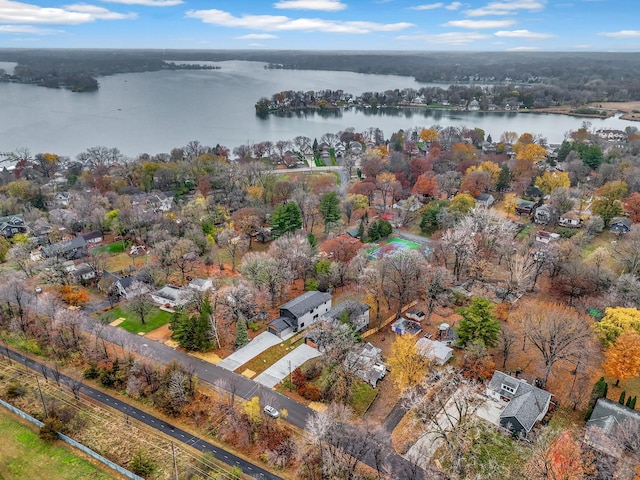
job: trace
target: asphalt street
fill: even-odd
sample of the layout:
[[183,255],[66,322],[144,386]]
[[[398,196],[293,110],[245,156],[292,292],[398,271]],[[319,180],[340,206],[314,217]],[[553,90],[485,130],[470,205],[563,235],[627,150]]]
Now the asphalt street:
[[[177,441],[203,452],[210,452],[218,460],[232,467],[237,466],[241,468],[243,472],[257,479],[264,479],[277,480],[282,478],[238,457],[227,451],[195,436],[158,418],[91,387],[83,383],[79,390],[83,395],[121,412],[125,416],[134,419],[171,437]],[[49,378],[54,378],[53,371],[44,365],[32,359],[7,348],[3,348],[2,352],[9,355],[11,359],[26,366],[37,373],[41,373],[43,368],[46,369]],[[60,381],[70,387],[73,380],[61,373]]]
[[[134,352],[142,356],[165,364],[176,361],[194,372],[198,377],[199,381],[205,382],[231,392],[244,399],[248,400],[256,396],[260,398],[261,406],[270,405],[279,410],[286,409],[288,414],[285,420],[302,429],[306,429],[307,419],[315,413],[312,409],[284,395],[263,386],[252,380],[208,362],[189,355],[182,351],[131,333],[123,329],[103,324],[80,311],[80,328],[84,331],[92,334],[127,351]],[[420,474],[410,462],[398,454],[389,446],[388,455],[386,461],[391,471],[399,473],[398,479],[403,477],[399,472],[412,471],[412,477],[417,478]],[[29,307],[37,309],[37,300],[36,295],[25,292],[24,297],[28,299]],[[365,458],[364,462],[375,469],[375,462],[369,458]]]

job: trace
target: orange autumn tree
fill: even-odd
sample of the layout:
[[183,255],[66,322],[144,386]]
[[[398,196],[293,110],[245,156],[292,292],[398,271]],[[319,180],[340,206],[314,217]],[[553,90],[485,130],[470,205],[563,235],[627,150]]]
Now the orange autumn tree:
[[78,306],[87,303],[90,299],[88,291],[82,288],[81,288],[68,285],[60,287],[60,295],[62,300],[67,304],[73,306]]
[[632,222],[636,223],[640,222],[640,193],[636,192],[624,199],[622,203],[625,210]]
[[425,197],[436,197],[438,194],[438,185],[435,177],[432,172],[427,172],[420,175],[417,180],[412,189],[411,193],[417,195],[421,195]]
[[580,480],[592,477],[595,472],[592,466],[593,457],[583,451],[582,444],[572,432],[567,431],[561,433],[549,443],[546,448],[542,448],[546,442],[544,438],[529,461],[527,467],[527,476],[532,479]]
[[616,379],[616,386],[618,386],[620,381],[630,379],[640,374],[640,335],[632,330],[627,330],[618,337],[615,342],[605,352],[605,359],[603,367],[607,376],[612,377]]

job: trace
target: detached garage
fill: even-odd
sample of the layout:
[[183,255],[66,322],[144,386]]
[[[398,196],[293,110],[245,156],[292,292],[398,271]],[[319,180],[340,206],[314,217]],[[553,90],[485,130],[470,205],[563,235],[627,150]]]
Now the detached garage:
[[426,338],[421,338],[415,343],[420,353],[438,365],[443,365],[452,358],[453,349],[438,341],[433,341]]

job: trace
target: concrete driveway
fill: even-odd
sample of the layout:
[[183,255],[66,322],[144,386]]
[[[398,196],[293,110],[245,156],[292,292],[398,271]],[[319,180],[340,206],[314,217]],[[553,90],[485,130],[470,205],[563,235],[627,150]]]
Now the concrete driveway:
[[272,388],[279,383],[298,367],[307,361],[322,354],[316,349],[305,344],[302,344],[259,375],[252,380],[269,388]]
[[267,332],[263,332],[257,336],[250,342],[224,359],[220,361],[217,365],[228,370],[234,371],[239,367],[260,354],[269,348],[282,342],[283,340],[274,334]]

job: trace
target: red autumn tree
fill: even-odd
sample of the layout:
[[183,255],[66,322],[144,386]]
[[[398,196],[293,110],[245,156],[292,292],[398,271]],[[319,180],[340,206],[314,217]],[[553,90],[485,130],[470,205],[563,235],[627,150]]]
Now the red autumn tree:
[[325,253],[330,260],[345,264],[355,257],[357,253],[364,244],[360,240],[353,238],[348,235],[341,235],[323,243],[320,249],[321,252]]
[[437,181],[435,177],[432,172],[428,172],[420,175],[417,180],[412,189],[412,194],[425,196],[426,197],[436,197],[438,194],[438,186]]
[[640,222],[640,193],[636,192],[623,200],[623,206],[629,217],[634,223]]

